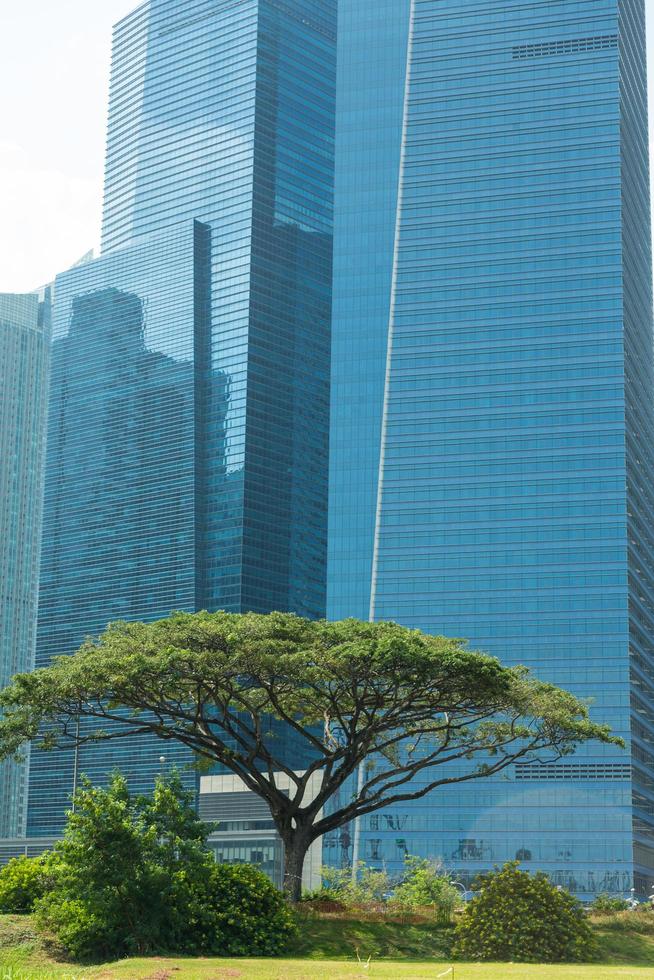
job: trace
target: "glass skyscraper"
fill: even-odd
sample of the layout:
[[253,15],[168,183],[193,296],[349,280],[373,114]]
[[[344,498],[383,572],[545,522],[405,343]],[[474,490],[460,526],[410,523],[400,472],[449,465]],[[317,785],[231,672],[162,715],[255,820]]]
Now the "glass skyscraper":
[[[6,686],[14,674],[31,670],[34,666],[46,419],[49,330],[49,295],[47,291],[41,303],[37,295],[0,294],[0,687]],[[0,838],[16,837],[25,833],[27,767],[25,763],[6,762],[0,766]]]
[[[149,0],[116,26],[112,67],[102,255],[57,278],[56,291],[37,662],[46,665],[53,655],[72,653],[87,635],[97,635],[113,619],[158,619],[177,609],[288,610],[314,617],[325,615],[336,0]],[[31,770],[28,833],[43,838],[59,832],[70,793],[83,772],[99,783],[113,767],[122,768],[136,789],[148,790],[157,772],[190,761],[182,748],[136,738],[83,748],[78,753],[34,754]]]
[[[553,0],[549,3],[490,0],[340,0],[339,19],[329,594],[328,616],[391,619],[422,630],[467,638],[471,644],[591,699],[593,716],[625,737],[628,749],[591,745],[567,760],[517,765],[503,778],[473,782],[363,819],[361,857],[395,870],[407,853],[441,858],[465,880],[509,858],[548,872],[556,882],[590,898],[600,891],[648,894],[654,882],[654,391],[644,0]],[[332,861],[348,849],[335,837],[326,842]]]

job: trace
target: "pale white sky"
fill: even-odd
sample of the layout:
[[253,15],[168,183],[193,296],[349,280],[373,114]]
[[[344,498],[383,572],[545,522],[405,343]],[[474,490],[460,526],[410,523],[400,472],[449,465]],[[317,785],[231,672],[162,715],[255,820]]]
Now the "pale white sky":
[[112,24],[138,5],[139,0],[0,0],[0,292],[25,292],[52,279],[99,242],[111,36]]
[[[28,291],[52,279],[98,243],[100,222],[111,31],[112,24],[138,5],[138,0],[0,0],[0,292]],[[649,22],[651,116],[654,120],[654,0],[646,0]]]

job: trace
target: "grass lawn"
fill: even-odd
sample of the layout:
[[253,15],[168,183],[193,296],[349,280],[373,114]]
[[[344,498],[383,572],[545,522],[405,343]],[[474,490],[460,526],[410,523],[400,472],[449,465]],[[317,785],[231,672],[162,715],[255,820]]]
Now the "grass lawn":
[[448,964],[434,962],[410,963],[398,961],[373,961],[367,970],[356,963],[341,961],[322,962],[287,959],[274,961],[201,959],[192,960],[152,958],[140,960],[132,960],[90,969],[76,970],[64,966],[54,969],[49,965],[26,967],[8,965],[4,970],[0,959],[0,979],[5,980],[99,980],[226,980],[363,980],[368,977],[384,980],[434,980],[444,973],[442,980],[524,980],[615,980],[621,978],[635,980],[654,978],[654,967],[594,965],[546,966],[507,964],[454,964],[454,974],[447,973]]
[[[594,924],[602,951],[602,963],[589,965],[543,966],[516,964],[453,964],[447,957],[452,930],[435,928],[431,924],[390,921],[386,919],[307,916],[301,923],[300,936],[289,958],[281,960],[262,960],[188,959],[152,957],[83,968],[55,961],[34,931],[29,917],[0,916],[0,980],[141,980],[362,980],[369,977],[381,980],[436,980],[442,974],[442,980],[581,980],[654,979],[654,915],[650,912],[641,914],[620,914],[596,920]],[[368,956],[372,957],[369,967],[365,966]],[[363,963],[357,962],[357,949]],[[447,972],[452,965],[455,973]]]

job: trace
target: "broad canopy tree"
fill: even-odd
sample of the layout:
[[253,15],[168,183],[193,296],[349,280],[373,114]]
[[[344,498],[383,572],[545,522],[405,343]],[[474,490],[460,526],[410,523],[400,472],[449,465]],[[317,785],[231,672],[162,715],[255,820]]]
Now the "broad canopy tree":
[[[619,742],[606,727],[590,721],[587,706],[568,693],[534,678],[523,668],[506,668],[496,659],[468,649],[462,641],[427,635],[390,623],[307,621],[290,614],[202,613],[174,613],[170,618],[150,624],[114,622],[97,641],[87,641],[75,655],[56,658],[50,667],[16,677],[0,696],[0,759],[16,754],[27,741],[44,750],[147,733],[191,747],[200,762],[219,764],[239,776],[248,788],[266,801],[285,848],[285,890],[294,901],[299,897],[304,856],[313,841],[344,824],[393,804],[415,800],[441,787],[499,773],[516,761],[542,753],[563,757],[588,740]],[[310,761],[300,775],[281,749],[287,740],[270,737],[271,718],[289,730]],[[78,719],[98,719],[98,730],[90,734]],[[335,805],[336,793],[347,784],[349,788]],[[309,782],[320,785],[317,794],[308,791]]]

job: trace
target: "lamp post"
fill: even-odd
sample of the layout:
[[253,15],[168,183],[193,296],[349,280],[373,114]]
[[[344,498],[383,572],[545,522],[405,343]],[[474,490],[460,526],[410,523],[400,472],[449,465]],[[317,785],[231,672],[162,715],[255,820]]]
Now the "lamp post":
[[74,814],[76,807],[76,797],[78,785],[79,761],[79,755],[80,721],[80,717],[78,714],[76,721],[76,732],[75,739],[74,762],[73,776],[72,799],[72,811]]
[[[361,817],[356,817],[354,823],[353,851],[352,854],[352,883],[356,885],[358,873],[358,867],[360,850],[361,832]],[[357,781],[357,799],[360,798],[364,783],[364,763],[362,762],[358,766]]]

